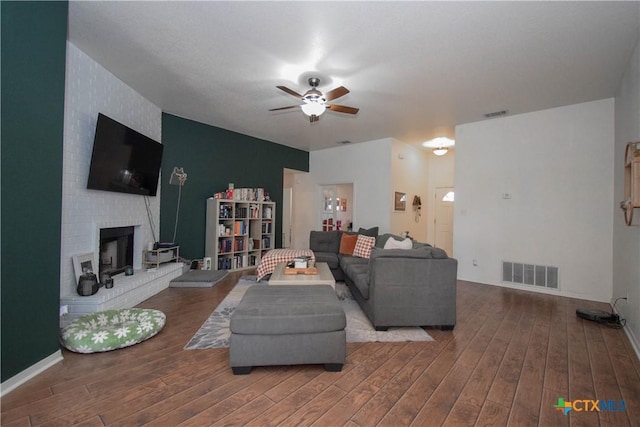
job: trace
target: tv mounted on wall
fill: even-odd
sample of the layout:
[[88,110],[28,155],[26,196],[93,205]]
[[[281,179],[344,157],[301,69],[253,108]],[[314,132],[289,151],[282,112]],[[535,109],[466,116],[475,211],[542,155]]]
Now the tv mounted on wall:
[[163,150],[163,145],[144,135],[114,120],[103,114],[99,113],[97,122],[87,187],[89,189],[153,196],[156,195]]

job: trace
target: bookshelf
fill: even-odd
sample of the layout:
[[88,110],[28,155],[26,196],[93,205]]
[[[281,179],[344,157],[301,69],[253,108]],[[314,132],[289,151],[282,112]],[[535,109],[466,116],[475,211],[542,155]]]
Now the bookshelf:
[[205,250],[205,257],[212,257],[212,268],[219,270],[233,270],[257,267],[263,255],[269,250],[275,248],[275,202],[245,201],[215,198],[207,198]]

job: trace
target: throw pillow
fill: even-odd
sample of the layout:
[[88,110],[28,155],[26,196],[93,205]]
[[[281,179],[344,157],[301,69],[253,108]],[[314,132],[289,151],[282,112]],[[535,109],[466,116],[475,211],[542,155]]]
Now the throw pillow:
[[375,243],[375,237],[364,236],[360,234],[357,235],[357,239],[355,247],[353,253],[354,256],[362,258],[369,258],[372,249]]
[[403,240],[396,240],[395,238],[391,237],[386,242],[384,246],[384,249],[403,249],[407,250],[413,248],[413,243],[410,238],[406,238]]
[[386,233],[379,235],[376,239],[375,247],[378,248],[383,249],[385,244],[386,244],[387,240],[393,238],[400,241],[404,239],[403,237],[389,233]]
[[354,234],[350,234],[344,233],[341,238],[339,253],[347,255],[353,255],[358,236],[358,235]]
[[367,229],[361,228],[361,226],[358,230],[358,234],[359,234],[376,238],[378,235],[379,231],[379,227],[374,227]]

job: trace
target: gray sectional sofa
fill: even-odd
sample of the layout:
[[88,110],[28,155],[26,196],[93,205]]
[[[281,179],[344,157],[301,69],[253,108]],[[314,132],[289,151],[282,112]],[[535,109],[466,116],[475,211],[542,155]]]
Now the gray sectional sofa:
[[405,326],[424,326],[439,327],[443,330],[452,330],[456,323],[456,294],[457,260],[449,257],[444,250],[422,243],[413,242],[413,249],[383,249],[388,238],[401,238],[387,233],[377,237],[375,246],[371,252],[370,258],[360,258],[349,255],[340,254],[341,231],[312,231],[310,235],[310,248],[314,253],[317,262],[327,262],[336,280],[346,282],[356,300],[377,330],[385,330],[390,327]]

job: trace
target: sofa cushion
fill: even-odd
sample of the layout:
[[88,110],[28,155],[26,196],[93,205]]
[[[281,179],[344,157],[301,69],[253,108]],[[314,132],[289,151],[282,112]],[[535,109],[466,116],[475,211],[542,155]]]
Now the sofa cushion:
[[354,265],[365,265],[365,266],[369,264],[369,259],[356,257],[352,256],[342,256],[340,259],[340,266],[342,270],[346,272],[349,271],[350,267]]
[[341,231],[310,231],[310,249],[314,252],[328,252],[337,254],[339,251],[341,239]]
[[339,250],[339,254],[349,255],[353,255],[358,236],[355,234],[351,234],[343,233],[341,238],[341,242]]
[[430,247],[431,255],[432,253],[432,258],[437,259],[446,259],[449,257],[448,256],[445,250],[440,248],[434,247]]
[[413,249],[421,249],[429,247],[432,247],[432,245],[425,243],[414,241],[413,242]]
[[323,262],[328,264],[329,268],[333,270],[339,268],[340,264],[340,260],[339,259],[338,254],[334,253],[324,252],[314,252],[315,260],[317,264],[317,262]]
[[372,249],[375,243],[375,239],[376,238],[362,235],[358,234],[356,244],[353,253],[354,256],[364,258],[369,258]]
[[347,265],[345,272],[346,274],[353,283],[360,293],[365,299],[369,299],[369,264],[360,262],[352,262]]
[[384,257],[403,258],[437,259],[447,259],[448,257],[445,251],[439,248],[428,246],[426,246],[419,249],[404,250],[400,249],[387,249],[373,248],[370,255],[370,258]]

